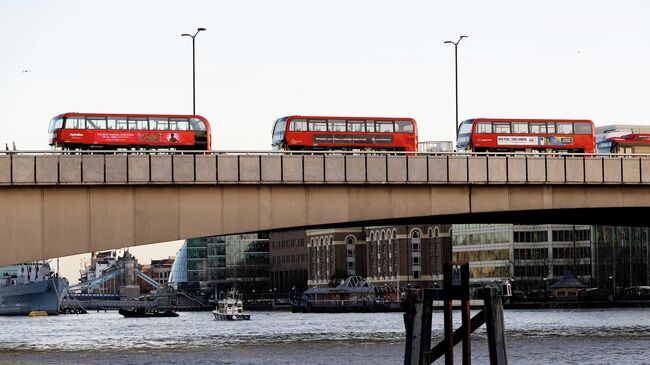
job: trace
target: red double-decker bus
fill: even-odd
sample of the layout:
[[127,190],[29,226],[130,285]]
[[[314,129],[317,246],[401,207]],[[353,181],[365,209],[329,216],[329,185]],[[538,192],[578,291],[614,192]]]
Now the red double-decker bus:
[[610,154],[608,153],[623,154],[650,154],[650,134],[642,133],[635,133],[631,134],[627,134],[619,137],[610,137],[597,143],[597,147],[598,153],[603,153]]
[[507,119],[477,118],[463,121],[459,127],[457,146],[457,151],[492,152],[513,152],[518,151],[533,152],[595,153],[595,130],[592,120],[558,120],[536,119]]
[[189,150],[210,150],[211,144],[210,125],[204,117],[197,115],[130,114],[72,113],[66,113],[55,116],[51,121],[49,128],[51,146],[64,149],[166,149]]
[[272,132],[272,147],[276,150],[370,150],[393,151],[405,151],[416,152],[418,143],[416,121],[411,118],[378,118],[356,117],[306,116],[288,116],[276,120]]

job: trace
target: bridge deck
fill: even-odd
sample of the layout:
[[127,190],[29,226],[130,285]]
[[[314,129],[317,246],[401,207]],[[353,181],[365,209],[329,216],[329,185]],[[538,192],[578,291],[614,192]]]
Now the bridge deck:
[[650,155],[607,156],[579,155],[502,154],[498,155],[470,154],[421,154],[339,153],[214,152],[199,153],[114,153],[90,152],[73,154],[58,152],[7,152],[0,156],[0,185],[101,185],[178,184],[456,184],[650,184]]

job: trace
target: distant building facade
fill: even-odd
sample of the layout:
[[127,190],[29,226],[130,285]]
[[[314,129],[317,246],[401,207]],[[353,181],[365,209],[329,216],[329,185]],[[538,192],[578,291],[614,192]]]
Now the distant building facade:
[[501,224],[455,224],[452,229],[453,251],[454,260],[470,261],[470,280],[477,283],[504,280],[513,280],[513,289],[525,291],[536,290],[545,290],[549,286],[561,279],[567,269],[571,269],[578,279],[584,283],[590,284],[592,279],[592,251],[591,226],[579,225],[523,225]]
[[269,241],[267,233],[216,236],[190,239],[185,241],[172,267],[170,282],[177,287],[195,287],[207,292],[221,291],[225,292],[233,288],[244,294],[267,292],[270,287]]
[[273,232],[269,233],[269,252],[271,267],[271,287],[282,293],[301,293],[307,289],[308,273],[308,257],[307,236],[305,230],[293,230],[291,231]]
[[[92,282],[94,280],[116,269],[118,257],[116,251],[112,250],[110,251],[92,252],[90,262],[85,263],[83,268],[80,271],[80,283]],[[114,294],[119,292],[119,283],[114,279],[106,282],[102,283],[95,287],[84,290],[84,293],[93,294]]]
[[593,271],[594,281],[592,285],[602,288],[606,288],[611,292],[620,293],[623,289],[640,286],[650,286],[650,227],[631,227],[593,226]]
[[418,151],[421,152],[437,153],[454,152],[454,145],[452,141],[423,141],[418,143]]
[[404,226],[374,226],[338,229],[307,230],[309,257],[309,275],[308,286],[313,287],[334,286],[347,277],[352,276],[361,276],[376,287],[404,288],[408,285],[423,288],[442,284],[442,263],[451,259],[451,248],[450,225],[408,225]]
[[151,264],[142,266],[142,272],[157,282],[160,286],[167,284],[175,258],[176,257],[171,256],[165,259],[151,260]]
[[366,276],[366,268],[365,241],[362,228],[355,227],[351,228],[306,230],[309,266],[307,283],[309,287],[321,287],[334,286],[338,284],[349,276]]
[[403,287],[407,285],[414,287],[425,288],[435,286],[442,286],[443,274],[442,264],[451,260],[451,225],[402,225],[398,226],[371,226],[365,228],[365,236],[367,240],[367,280],[376,287],[387,286]]

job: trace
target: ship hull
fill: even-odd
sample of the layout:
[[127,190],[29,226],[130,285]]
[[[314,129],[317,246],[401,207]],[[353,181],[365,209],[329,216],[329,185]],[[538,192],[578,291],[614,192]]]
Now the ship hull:
[[54,315],[58,314],[61,301],[67,292],[68,285],[66,281],[60,278],[52,278],[47,280],[3,287],[0,287],[0,315],[26,315],[33,311],[45,311],[50,315]]

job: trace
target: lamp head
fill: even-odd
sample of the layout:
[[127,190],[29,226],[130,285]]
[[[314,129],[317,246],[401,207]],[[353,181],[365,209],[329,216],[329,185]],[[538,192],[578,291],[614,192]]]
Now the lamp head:
[[444,41],[444,44],[453,44],[453,42],[451,41]]
[[461,35],[460,38],[460,39],[467,38],[469,37],[465,35]]
[[196,30],[200,32],[201,31],[206,31],[207,29],[202,27],[200,28],[199,28]]
[[190,36],[191,38],[191,35],[186,33],[180,35],[183,36]]

